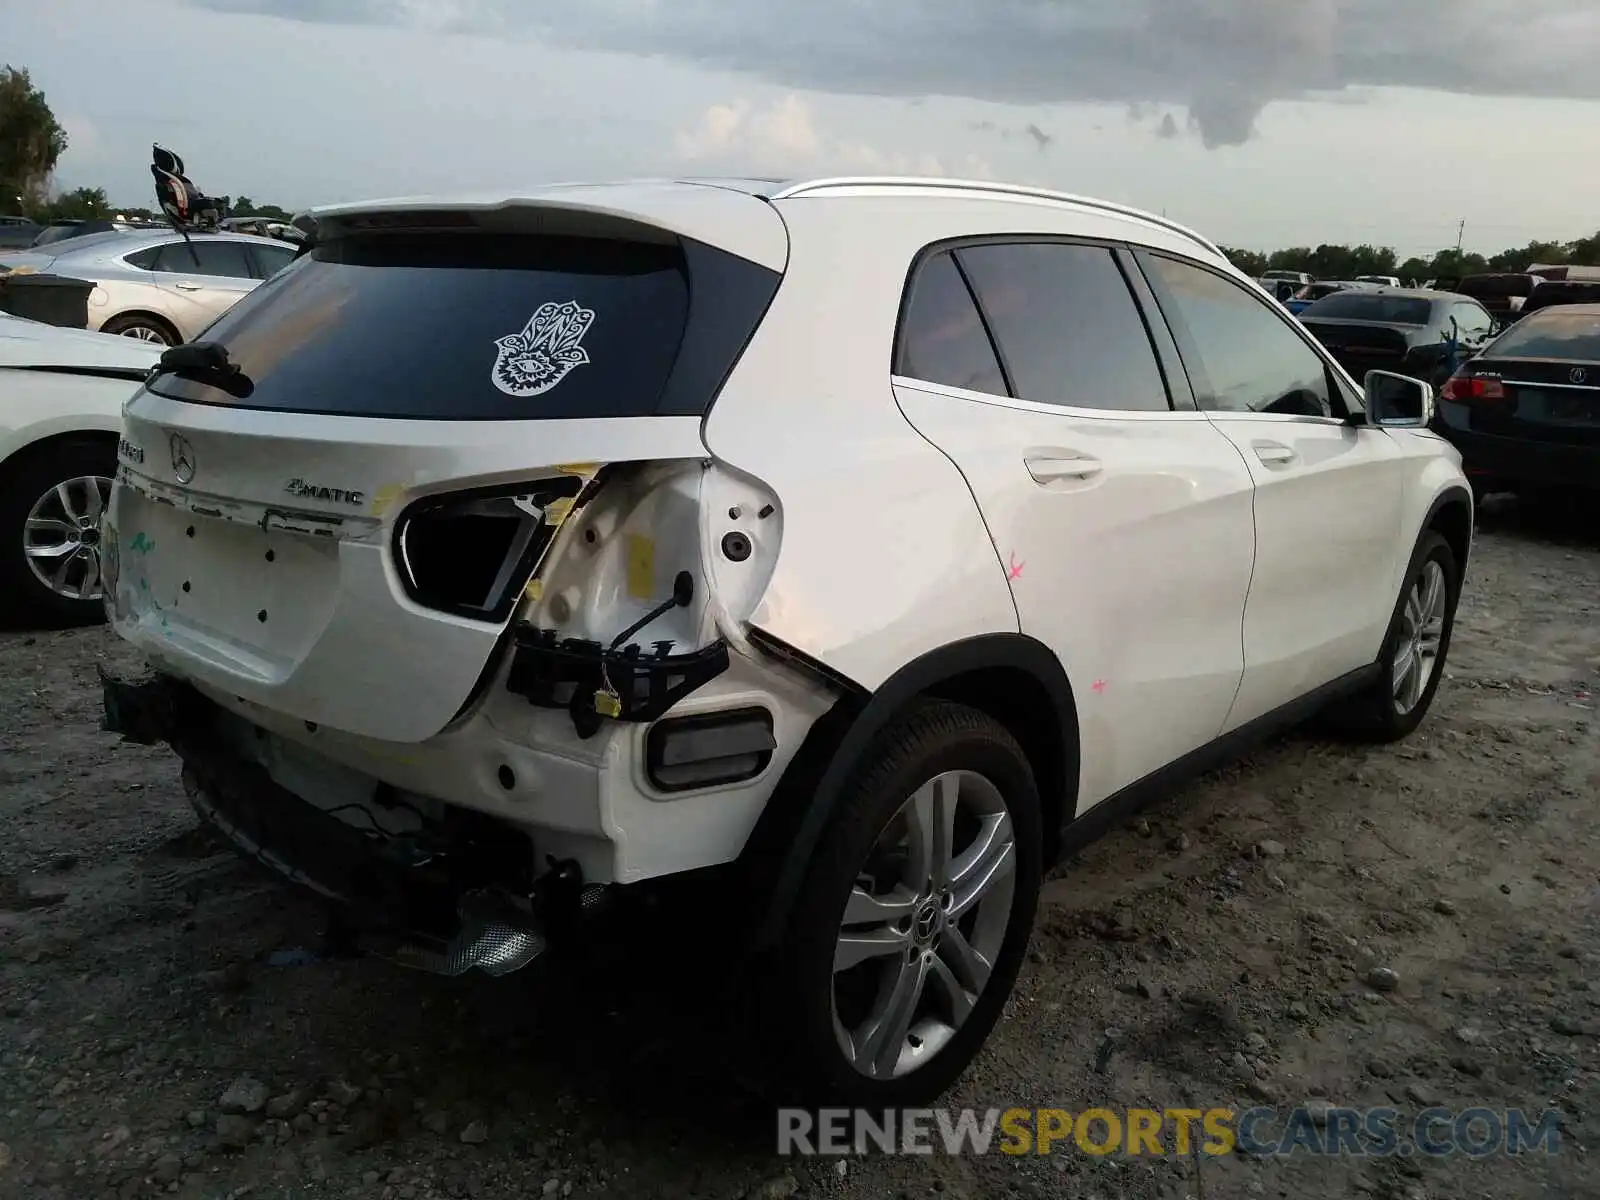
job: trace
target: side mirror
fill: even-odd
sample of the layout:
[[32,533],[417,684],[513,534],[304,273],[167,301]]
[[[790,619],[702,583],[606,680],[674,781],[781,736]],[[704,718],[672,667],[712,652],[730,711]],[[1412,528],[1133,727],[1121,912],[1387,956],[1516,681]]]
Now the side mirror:
[[1364,376],[1365,401],[1368,423],[1378,426],[1424,428],[1430,424],[1434,415],[1435,395],[1433,388],[1426,381],[1385,371],[1370,371]]

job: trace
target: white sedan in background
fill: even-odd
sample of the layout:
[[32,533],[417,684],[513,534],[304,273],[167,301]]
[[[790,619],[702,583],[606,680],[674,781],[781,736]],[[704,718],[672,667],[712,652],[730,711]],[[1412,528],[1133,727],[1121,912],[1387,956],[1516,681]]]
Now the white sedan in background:
[[163,347],[128,338],[51,326],[0,314],[0,615],[7,623],[50,628],[102,620],[99,519],[115,474],[123,404],[158,358]]
[[0,254],[0,270],[46,273],[88,281],[96,285],[88,298],[88,329],[169,345],[194,340],[200,332],[261,283],[294,260],[295,246],[271,238],[229,234],[194,234],[187,238],[170,229],[90,234],[23,252]]

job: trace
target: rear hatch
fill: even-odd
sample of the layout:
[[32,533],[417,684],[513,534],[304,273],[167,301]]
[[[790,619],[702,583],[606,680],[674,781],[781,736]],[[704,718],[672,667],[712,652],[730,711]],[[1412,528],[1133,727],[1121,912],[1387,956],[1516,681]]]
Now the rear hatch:
[[1500,385],[1477,390],[1481,393],[1453,406],[1452,421],[1478,433],[1586,447],[1600,446],[1600,305],[1550,307],[1527,317],[1491,343],[1482,355],[1467,364],[1462,373]]
[[1477,433],[1580,446],[1600,446],[1600,361],[1586,361],[1498,357],[1476,359],[1469,367],[1474,376],[1498,378],[1504,394],[1491,400],[1476,400],[1465,406],[1466,428]]
[[532,574],[580,489],[604,463],[705,457],[698,424],[776,292],[788,247],[781,221],[764,200],[685,184],[615,189],[551,189],[547,199],[334,212],[319,217],[320,246],[251,294],[205,334],[222,352],[190,351],[188,366],[156,373],[128,405],[122,469],[109,517],[109,610],[117,631],[178,673],[276,711],[367,736],[410,743],[434,735],[459,713],[492,660]]

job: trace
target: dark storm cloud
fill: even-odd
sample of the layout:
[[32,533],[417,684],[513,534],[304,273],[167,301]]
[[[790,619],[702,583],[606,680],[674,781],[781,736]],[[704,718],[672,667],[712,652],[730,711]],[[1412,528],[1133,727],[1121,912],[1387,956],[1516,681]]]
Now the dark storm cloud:
[[559,46],[652,55],[750,74],[779,85],[845,94],[896,96],[936,95],[1020,104],[1091,101],[1184,106],[1207,146],[1237,145],[1249,139],[1266,104],[1360,85],[1413,86],[1485,95],[1600,97],[1600,74],[1592,67],[1600,47],[1600,4],[1595,0],[1137,0],[624,0],[590,0],[580,5],[542,0],[192,0],[221,11],[270,13],[299,20],[416,25],[433,29],[529,34]]

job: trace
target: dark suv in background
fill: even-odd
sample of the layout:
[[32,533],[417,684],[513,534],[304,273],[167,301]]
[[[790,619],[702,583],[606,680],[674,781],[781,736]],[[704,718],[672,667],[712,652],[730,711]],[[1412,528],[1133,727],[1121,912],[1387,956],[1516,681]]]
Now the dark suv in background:
[[1462,278],[1453,290],[1459,294],[1471,297],[1491,312],[1501,326],[1517,319],[1527,301],[1544,281],[1540,277],[1524,272],[1470,274]]
[[1553,280],[1540,284],[1523,304],[1520,316],[1525,317],[1532,313],[1548,307],[1575,304],[1591,304],[1600,303],[1600,281],[1590,280]]

